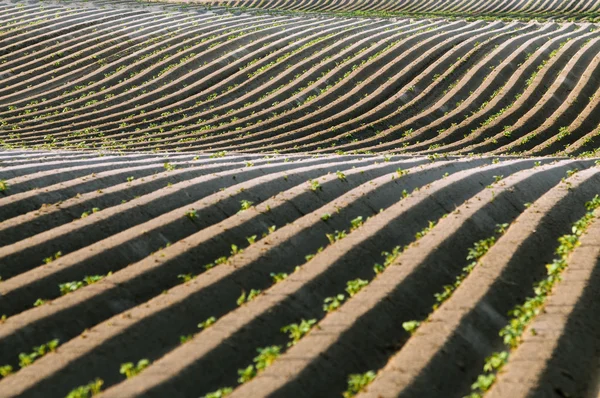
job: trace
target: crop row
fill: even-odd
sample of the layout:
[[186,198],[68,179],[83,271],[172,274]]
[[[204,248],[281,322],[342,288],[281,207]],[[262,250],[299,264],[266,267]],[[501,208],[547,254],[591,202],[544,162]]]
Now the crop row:
[[0,72],[5,83],[0,90],[0,141],[5,148],[58,149],[96,149],[130,151],[231,151],[244,152],[368,154],[373,153],[467,154],[473,153],[595,156],[600,125],[599,34],[594,24],[482,21],[398,20],[245,14],[233,15],[226,12],[148,10],[130,3],[127,13],[99,5],[27,6],[27,14],[18,5],[8,4],[0,22],[0,53]]
[[[319,155],[194,154],[117,154],[109,152],[16,150],[0,152],[0,239],[4,245],[0,250],[0,389],[4,396],[187,396],[438,396],[543,394],[548,387],[576,397],[596,389],[599,325],[595,318],[598,252],[597,239],[600,172],[594,161],[553,158]],[[514,383],[527,370],[528,384]],[[557,377],[572,366],[577,369],[567,377]]]

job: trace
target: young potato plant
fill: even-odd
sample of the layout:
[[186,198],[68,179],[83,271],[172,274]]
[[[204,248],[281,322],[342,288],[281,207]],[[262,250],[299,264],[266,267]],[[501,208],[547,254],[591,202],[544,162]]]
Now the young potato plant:
[[213,325],[216,321],[216,317],[212,316],[211,316],[204,321],[199,323],[197,326],[198,328],[203,330],[208,328]]
[[510,319],[506,326],[500,330],[499,335],[503,340],[506,347],[505,351],[496,352],[486,359],[483,373],[479,375],[471,387],[473,392],[467,398],[481,398],[492,386],[495,382],[498,374],[509,361],[510,352],[518,347],[522,341],[522,337],[527,327],[541,311],[554,286],[561,280],[561,274],[568,266],[568,257],[580,244],[580,238],[586,231],[595,218],[595,210],[600,208],[600,196],[596,195],[593,199],[585,203],[587,213],[572,225],[572,234],[566,234],[558,238],[558,244],[555,253],[558,257],[546,265],[547,276],[536,284],[533,288],[534,296],[527,298],[523,304],[517,306],[508,313]]
[[353,374],[349,375],[348,380],[348,388],[343,394],[343,398],[349,398],[354,396],[365,389],[376,377],[376,373],[373,371],[368,371],[363,374]]
[[[481,257],[488,252],[491,247],[496,243],[497,238],[495,235],[490,237],[476,242],[472,248],[469,248],[466,259],[473,261],[462,269],[463,273],[456,277],[454,284],[443,286],[443,292],[434,294],[436,302],[433,306],[433,311],[437,310],[442,303],[449,299],[454,292],[462,283],[477,265]],[[416,332],[417,328],[421,325],[421,321],[413,320],[402,323],[403,328],[412,335]],[[495,231],[498,236],[500,236],[505,233],[509,225],[510,224],[505,223],[503,224],[498,224]]]
[[32,364],[36,360],[42,357],[51,352],[55,351],[59,344],[59,340],[57,339],[49,341],[49,342],[33,348],[33,350],[30,354],[24,353],[19,353],[19,366],[22,368],[26,367]]
[[96,378],[95,380],[83,386],[80,386],[71,391],[65,398],[89,398],[99,394],[104,383],[103,379]]
[[107,276],[113,275],[111,271],[106,275],[99,275],[85,276],[82,281],[76,281],[68,282],[61,284],[59,284],[59,288],[61,295],[65,295],[72,292],[84,287],[95,283],[103,279]]
[[125,375],[127,379],[131,378],[142,372],[146,368],[150,365],[150,361],[147,359],[140,359],[137,364],[130,362],[121,364],[120,369],[120,373]]
[[225,397],[233,392],[233,388],[229,387],[225,387],[210,393],[206,394],[203,398],[221,398]]
[[316,324],[317,320],[313,319],[308,320],[302,319],[299,324],[295,323],[282,327],[281,330],[284,333],[289,333],[289,338],[292,340],[286,344],[289,348],[294,345],[306,334],[310,331],[312,327]]
[[194,209],[190,209],[186,211],[185,214],[189,219],[193,221],[199,217],[196,210]]
[[261,290],[253,289],[252,288],[248,294],[247,295],[245,291],[241,291],[243,292],[237,300],[238,307],[252,300],[261,293]]
[[254,358],[253,361],[254,363],[243,369],[239,369],[238,372],[239,377],[238,382],[242,384],[254,378],[257,374],[261,372],[269,366],[280,356],[281,352],[281,346],[267,346],[269,347],[259,348],[256,351],[260,354]]
[[43,262],[45,263],[43,264],[48,264],[55,260],[56,260],[62,256],[62,252],[61,251],[57,251],[52,257],[52,255],[48,257],[44,258]]

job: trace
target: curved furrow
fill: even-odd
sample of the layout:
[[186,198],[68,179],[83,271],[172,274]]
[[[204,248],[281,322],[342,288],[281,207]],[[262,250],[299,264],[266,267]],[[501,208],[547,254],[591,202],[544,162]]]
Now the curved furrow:
[[[305,74],[299,80],[295,80],[290,88],[291,89],[294,87],[298,87],[303,83],[301,82],[309,79],[311,75],[316,77],[320,71],[326,70],[327,63],[319,65],[314,65],[312,69],[309,72],[309,74]],[[369,41],[362,41],[355,44],[346,49],[346,53],[352,54],[353,48],[355,49],[357,48],[359,49],[356,55],[365,48],[364,45],[369,43]],[[281,97],[281,99],[285,99],[286,93],[282,92],[283,93],[275,93],[276,97],[272,97],[271,96],[271,101],[278,98],[277,97]],[[187,139],[190,135],[182,135],[180,139]],[[350,58],[347,57],[343,62],[347,62]],[[270,98],[266,98],[263,102],[266,103]],[[259,116],[253,116],[252,118],[256,119]],[[146,144],[142,141],[141,145],[148,145]],[[291,101],[287,101],[287,103],[291,103]],[[162,135],[170,135],[169,133]],[[416,30],[414,26],[413,25],[413,29]],[[360,56],[364,58],[364,55]],[[198,131],[203,131],[201,130],[195,130]],[[337,72],[338,74],[341,72]]]
[[[294,89],[290,86],[282,87],[292,82],[294,74],[308,68],[318,62],[333,55],[342,48],[368,33],[369,38],[363,40],[372,40],[377,37],[376,32],[386,29],[382,26],[372,28],[372,24],[352,26],[345,24],[338,27],[330,26],[326,29],[300,40],[295,40],[292,47],[285,47],[278,51],[274,51],[266,57],[250,61],[251,67],[240,67],[240,72],[229,77],[211,88],[212,92],[196,96],[205,98],[205,100],[200,99],[201,108],[194,102],[195,96],[187,97],[183,102],[171,104],[167,107],[156,109],[127,120],[128,126],[124,128],[118,127],[115,123],[106,125],[98,124],[97,128],[102,130],[105,136],[115,139],[120,135],[126,136],[125,131],[131,131],[130,137],[151,133],[157,138],[175,133],[179,137],[190,131],[207,117],[213,123],[219,120],[217,115],[240,118],[261,109],[257,106],[261,102],[266,105],[268,101],[274,102],[284,98],[285,92]],[[162,115],[163,109],[172,110],[166,118]],[[193,116],[187,117],[187,112],[194,112]],[[280,94],[268,95],[272,92],[281,92]],[[162,134],[159,129],[167,130]],[[160,123],[160,128],[153,125]],[[382,32],[383,36],[388,32]]]
[[[594,59],[600,46],[600,38],[593,38],[592,40],[584,44],[582,48],[564,67],[554,79],[554,84],[550,85],[546,84],[548,89],[535,105],[531,108],[513,124],[505,124],[505,126],[510,126],[510,134],[500,133],[485,142],[467,147],[473,152],[492,152],[504,144],[520,138],[526,141],[526,137],[529,132],[545,120],[544,114],[551,115],[554,111],[564,100],[566,95],[574,88],[576,83],[581,77],[584,70]],[[501,118],[500,123],[505,119]],[[544,84],[542,80],[539,84]]]
[[[492,80],[482,75],[495,68],[495,53],[486,53],[501,41],[501,37],[494,36],[487,40],[480,42],[478,37],[474,35],[467,44],[475,45],[467,54],[454,50],[444,58],[455,61],[453,65],[434,74],[429,87],[422,88],[418,81],[413,81],[405,85],[405,91],[401,93],[400,99],[404,96],[415,96],[402,106],[396,109],[392,106],[392,113],[386,117],[354,130],[330,139],[328,143],[335,143],[336,150],[392,150],[396,148],[403,147],[437,133],[432,131],[436,126],[445,121],[448,114],[454,114],[476,100],[485,87],[477,78],[486,81],[494,88]],[[519,42],[524,41],[531,35],[538,35],[542,32],[524,32],[524,35],[513,39]],[[424,78],[423,83],[428,84],[426,73],[420,73],[419,78]],[[450,113],[449,108],[455,103],[459,105],[458,109]],[[314,145],[304,145],[302,150],[314,150]],[[473,87],[480,87],[472,94],[465,91]],[[428,120],[428,124],[418,130],[418,126],[424,124],[423,120]],[[507,47],[503,46],[494,51],[507,51]],[[477,66],[467,70],[467,66],[473,63]],[[456,79],[452,84],[447,82]],[[462,90],[455,89],[464,86]],[[322,141],[322,146],[328,141]],[[482,66],[479,62],[486,62]],[[441,113],[436,116],[436,111]],[[321,151],[332,151],[324,149]]]
[[[11,71],[12,77],[5,80],[8,91],[1,94],[6,95],[14,94],[19,88],[15,83],[29,84],[31,81],[23,81],[27,75],[35,75],[35,79],[40,79],[46,74],[60,75],[61,71],[57,68],[62,65],[71,69],[76,65],[81,73],[85,57],[94,54],[96,58],[88,57],[88,62],[93,62],[97,59],[103,58],[104,54],[100,51],[111,45],[109,54],[121,51],[125,45],[131,46],[133,42],[130,38],[134,33],[138,42],[143,35],[139,31],[144,28],[155,36],[161,31],[160,26],[163,22],[166,25],[174,23],[177,19],[164,17],[157,20],[156,15],[147,15],[132,12],[125,14],[120,14],[119,29],[115,29],[114,21],[103,23],[95,27],[88,28],[86,32],[82,31],[78,37],[70,40],[65,40],[59,43],[54,39],[45,40],[40,43],[41,48],[34,52],[29,51],[28,55],[21,54],[2,66]],[[44,96],[48,102],[48,93],[43,91]],[[32,93],[27,93],[27,99],[32,98]],[[115,45],[121,41],[121,46]],[[32,84],[39,80],[32,80]]]
[[[596,168],[578,172],[565,183],[559,183],[525,210],[480,260],[480,262],[463,281],[453,295],[431,314],[427,321],[422,322],[418,329],[402,348],[388,363],[362,396],[378,397],[419,396],[447,391],[454,391],[456,396],[466,395],[483,365],[485,358],[504,344],[497,331],[507,323],[506,312],[530,293],[532,283],[542,278],[545,271],[544,263],[552,260],[553,251],[541,249],[554,246],[557,238],[563,233],[569,233],[572,225],[585,211],[583,203],[595,194],[599,176]],[[442,373],[444,377],[436,377]]]
[[[185,212],[191,208],[197,209],[207,207],[205,211],[213,217],[223,217],[222,208],[229,205],[228,211],[240,210],[240,197],[255,195],[255,200],[272,192],[281,184],[285,184],[284,173],[291,180],[297,179],[308,180],[320,171],[320,164],[328,165],[327,158],[294,162],[285,162],[258,168],[246,167],[241,169],[212,173],[165,187],[146,195],[95,213],[13,244],[0,248],[0,273],[5,279],[31,271],[37,272],[44,259],[59,252],[63,255],[79,250],[88,256],[95,252],[85,247],[96,243],[98,248],[109,249],[102,241],[106,239],[116,242],[113,251],[127,253],[126,246],[136,247],[136,241],[140,249],[121,258],[115,258],[112,267],[123,266],[144,253],[148,254],[153,246],[159,247],[171,241],[181,239],[200,227],[199,223],[191,224],[185,222]],[[220,199],[216,202],[198,202],[219,188],[224,188],[223,192],[213,194]],[[341,169],[352,167],[351,163],[341,164],[333,162],[333,167]],[[152,231],[152,242],[146,242],[145,235]],[[257,180],[239,183],[238,179],[243,179],[253,178]],[[120,241],[118,236],[127,236],[126,241]],[[64,272],[66,267],[62,266],[58,270]],[[315,166],[303,166],[313,162]],[[230,194],[223,199],[224,192]]]
[[588,39],[597,36],[594,32],[589,32],[564,42],[548,60],[544,62],[529,76],[525,91],[517,98],[507,110],[503,111],[500,116],[496,117],[490,122],[477,129],[466,137],[446,145],[444,152],[470,153],[477,149],[483,152],[485,147],[494,148],[493,140],[504,135],[504,126],[511,126],[516,123],[531,109],[529,104],[538,102],[551,87],[551,83],[555,81],[558,74],[562,73],[570,60],[579,53],[580,48]]
[[[97,123],[95,128],[101,130],[104,137],[114,140],[120,136],[130,138],[137,136],[144,136],[153,131],[158,139],[161,135],[160,131],[167,130],[167,134],[173,135],[176,130],[178,135],[185,133],[181,122],[189,120],[194,121],[213,114],[225,114],[224,110],[236,104],[241,108],[241,104],[256,99],[258,95],[263,94],[268,91],[264,76],[259,77],[257,81],[249,80],[243,75],[250,74],[263,63],[267,63],[270,58],[275,58],[278,53],[274,50],[266,57],[260,58],[260,52],[256,55],[251,54],[240,59],[240,63],[250,60],[262,60],[250,69],[240,67],[243,71],[236,73],[225,79],[220,83],[211,87],[212,93],[206,93],[202,92],[193,96],[186,97],[180,102],[170,104],[166,107],[158,108],[154,107],[136,117],[121,119],[121,123],[126,120],[127,127],[117,127],[117,121],[107,125],[112,127],[112,132],[118,134],[111,134],[111,130],[106,128],[107,124]],[[202,96],[207,99],[222,92],[229,93],[232,86],[231,95],[224,96],[237,101],[233,103],[225,102],[219,107],[213,108],[219,101],[223,101],[222,97],[215,101],[211,100],[201,101]],[[243,86],[250,87],[256,85],[257,89],[254,97],[244,95],[237,90],[241,82]],[[176,117],[179,113],[182,117],[177,124],[169,123],[169,119]],[[238,112],[226,112],[227,117],[240,117]],[[308,26],[303,26],[303,32],[298,33],[300,37],[309,32]],[[252,108],[244,106],[242,112],[247,113],[253,112]],[[197,109],[193,117],[187,119],[186,114]],[[345,24],[336,29],[340,30],[351,27]],[[291,36],[281,39],[282,43],[287,42]],[[88,134],[92,140],[96,137],[92,134]],[[283,47],[279,51],[284,52],[287,47]],[[161,116],[150,120],[153,115]],[[277,83],[269,81],[269,85]],[[198,110],[200,104],[203,108]],[[160,122],[160,128],[156,127]],[[80,139],[86,139],[85,135]]]
[[559,129],[558,134],[553,135],[543,142],[526,152],[524,154],[533,154],[546,155],[552,153],[559,153],[564,150],[563,154],[572,153],[581,145],[590,142],[587,141],[589,134],[593,134],[600,123],[600,119],[597,112],[600,105],[595,99],[600,95],[600,88],[599,86],[593,94],[583,100],[588,100],[588,103],[578,116],[570,124]]
[[[294,114],[288,113],[267,125],[261,124],[254,128],[258,132],[245,135],[241,138],[228,139],[226,138],[234,133],[225,133],[221,135],[215,136],[215,140],[222,141],[227,145],[236,144],[236,148],[248,150],[253,146],[259,146],[264,142],[278,136],[282,133],[302,127],[317,118],[321,119],[330,117],[346,107],[344,99],[357,96],[361,98],[367,95],[371,96],[383,82],[387,81],[394,74],[394,70],[403,68],[419,57],[418,51],[409,50],[418,41],[427,41],[433,45],[443,41],[452,33],[458,34],[470,28],[458,22],[455,26],[451,25],[447,28],[429,30],[401,41],[390,49],[380,56],[365,64],[362,68],[358,68],[342,81],[341,86],[335,86],[333,90],[327,90],[323,96],[319,96],[313,103],[308,96],[308,104],[303,106],[309,111],[307,116],[293,119]],[[208,139],[204,139],[205,144],[196,145],[192,147],[196,149],[217,148],[223,149],[228,147],[214,143]],[[329,102],[326,106],[319,108],[319,104],[331,98],[336,98],[333,102]],[[356,86],[352,85],[353,80],[368,78]],[[403,58],[397,59],[397,54],[408,50]],[[379,70],[377,75],[371,75],[370,71],[375,68]],[[389,93],[394,89],[389,86],[385,85]],[[300,107],[294,113],[299,113],[304,108]],[[390,64],[388,60],[395,60],[394,64]],[[268,130],[263,129],[272,127]],[[243,133],[244,129],[239,132]]]
[[[165,288],[178,283],[175,275],[179,272],[200,271],[202,265],[223,254],[228,255],[232,241],[241,244],[247,234],[256,234],[265,231],[271,222],[278,224],[287,218],[291,221],[334,199],[350,189],[358,186],[383,173],[388,173],[400,165],[407,167],[424,162],[424,160],[370,166],[362,170],[348,171],[346,183],[338,181],[336,176],[318,179],[323,182],[323,189],[315,199],[314,194],[304,183],[288,190],[286,194],[276,196],[259,206],[261,211],[250,209],[215,224],[191,236],[164,249],[159,257],[153,256],[147,258],[121,272],[116,272],[106,280],[116,282],[96,285],[90,289],[85,289],[54,301],[49,307],[56,307],[57,311],[54,316],[47,318],[37,308],[8,319],[4,326],[12,325],[17,327],[11,334],[9,328],[2,328],[1,332],[7,340],[16,341],[25,337],[19,325],[19,319],[29,319],[30,323],[45,323],[49,326],[60,321],[68,309],[70,313],[83,311],[82,317],[76,316],[84,323],[77,325],[73,324],[73,328],[56,328],[54,333],[73,337],[96,322],[109,317],[106,311],[101,314],[93,310],[96,306],[87,306],[97,300],[108,301],[122,304],[104,308],[107,310],[120,312],[129,305],[122,300],[122,294],[127,290],[131,305],[137,300],[141,308],[145,307],[144,301],[155,296],[160,301],[164,296],[159,293]],[[286,229],[290,230],[291,224],[282,231],[272,232],[268,238],[258,240],[257,244],[268,248],[268,241],[282,236]],[[207,272],[197,279],[203,278],[214,279],[216,270],[235,270],[234,266],[221,265],[213,270]],[[229,289],[219,289],[222,293],[214,293],[219,295],[233,293],[237,297],[239,293],[236,288],[234,292]],[[80,301],[77,297],[89,297],[90,292],[97,297],[91,300]],[[198,264],[198,253],[206,254],[202,262]],[[343,210],[344,202],[336,200],[334,203]],[[48,286],[50,291],[56,290],[56,283]],[[93,293],[96,286],[103,290]],[[332,227],[344,221],[342,217]],[[245,258],[252,246],[243,253]],[[10,279],[2,285],[11,284]],[[181,286],[174,289],[180,290],[186,286]],[[163,335],[167,331],[159,328]],[[15,283],[11,286],[15,288],[19,286]],[[42,331],[47,327],[35,329]],[[389,182],[389,173],[385,180]],[[230,283],[228,279],[221,283]],[[219,296],[215,296],[211,300],[218,299]],[[328,208],[334,209],[332,204]],[[270,279],[266,273],[266,280]],[[83,356],[82,360],[89,360]],[[148,339],[152,338],[149,332]],[[353,184],[350,180],[356,180]],[[157,262],[158,257],[162,261]],[[21,290],[27,287],[23,285]],[[175,335],[174,343],[178,335]],[[7,359],[11,353],[7,353]],[[156,320],[162,322],[161,318]]]
[[[70,11],[66,8],[65,13],[67,13],[64,18],[60,13],[58,18],[54,17],[46,22],[42,22],[35,24],[33,29],[29,30],[23,29],[21,33],[13,34],[16,32],[11,32],[10,40],[7,40],[9,44],[5,46],[1,46],[5,40],[1,35],[0,38],[0,55],[5,55],[18,50],[24,50],[36,44],[39,40],[39,36],[54,38],[62,35],[71,34],[90,25],[97,23],[96,10],[86,10]],[[115,16],[118,15],[118,11],[106,11],[101,13]]]
[[[590,48],[589,58],[585,59],[585,53],[573,64],[573,68],[569,68],[569,73],[558,77],[559,81],[564,79],[564,83],[555,90],[547,93],[548,101],[539,101],[543,104],[538,111],[534,114],[519,127],[511,129],[511,135],[522,136],[521,131],[528,132],[522,139],[500,147],[491,153],[521,153],[544,140],[564,126],[568,126],[579,114],[586,105],[585,101],[590,101],[591,96],[597,89],[600,82],[595,76],[598,76],[600,59],[596,55],[596,49]],[[536,128],[542,118],[543,114],[546,120]],[[547,102],[551,106],[544,106]]]
[[[36,108],[32,101],[27,102],[28,98],[22,94],[13,103],[11,112],[7,113],[7,117],[21,117],[32,114],[39,117],[44,115],[49,116],[63,111],[67,103],[89,95],[91,90],[105,91],[102,87],[110,87],[117,84],[119,80],[124,81],[131,77],[132,70],[127,74],[123,67],[132,64],[142,69],[152,60],[146,53],[151,51],[155,56],[156,52],[168,49],[170,44],[179,43],[186,37],[191,38],[193,33],[200,35],[215,30],[214,22],[218,20],[217,18],[207,18],[201,25],[192,20],[188,22],[182,21],[181,32],[175,32],[168,24],[163,30],[159,24],[147,35],[141,35],[137,44],[124,50],[113,53],[114,46],[109,47],[105,53],[100,53],[104,58],[97,59],[92,56],[87,60],[93,63],[83,70],[77,70],[61,75],[57,83],[36,79],[31,82],[36,84],[36,94],[32,94],[35,101],[41,102],[46,97],[44,108]],[[68,81],[71,85],[67,87],[60,86],[60,81]],[[107,86],[102,86],[99,80]],[[47,112],[41,114],[41,109]],[[175,34],[182,35],[174,38]]]
[[485,397],[528,396],[538,397],[559,394],[566,396],[595,396],[598,392],[598,369],[600,347],[598,318],[588,315],[598,310],[598,293],[600,248],[596,238],[600,232],[600,213],[596,210],[596,218],[581,240],[581,246],[575,249],[568,259],[569,266],[563,273],[561,280],[546,302],[543,310],[523,335],[523,340],[517,350],[513,351],[508,362],[498,380]]
[[[161,361],[166,361],[166,368],[176,365],[172,372],[149,384],[150,376],[144,384],[132,383],[124,390],[116,389],[111,396],[127,395],[143,386],[142,396],[159,396],[177,391],[189,394],[205,392],[184,381],[191,372],[202,372],[215,358],[226,357],[228,361],[236,361],[236,366],[224,369],[218,377],[221,383],[206,387],[215,388],[234,384],[236,368],[244,367],[251,359],[256,348],[262,345],[283,342],[286,338],[279,332],[280,327],[301,318],[323,317],[322,300],[329,294],[342,290],[347,279],[354,277],[363,277],[371,272],[369,265],[378,260],[380,251],[395,245],[408,243],[414,239],[414,234],[428,224],[425,218],[413,218],[422,206],[428,207],[430,218],[436,219],[471,195],[483,188],[478,182],[466,189],[466,176],[478,173],[485,179],[493,170],[484,171],[476,166],[483,165],[482,160],[469,164],[454,162],[442,169],[436,168],[437,173],[454,169],[452,174],[443,181],[437,181],[427,185],[401,201],[391,205],[340,240],[329,246],[284,280],[276,284],[265,293],[243,307],[219,321],[210,329],[199,334],[193,341],[196,346],[193,350],[177,350],[157,362],[157,368],[162,368]],[[516,171],[521,167],[517,164],[498,165],[503,172]],[[244,347],[243,354],[245,358],[240,361],[241,351],[233,352],[229,347]],[[400,185],[413,174],[410,173],[399,180]],[[318,221],[322,212],[312,216]],[[348,217],[366,213],[358,211]],[[215,336],[222,344],[216,345]],[[275,324],[266,329],[265,324]],[[269,261],[276,261],[276,256]]]
[[[261,35],[268,36],[262,40],[268,40],[270,31],[275,37],[280,36],[284,33],[274,33],[278,30],[277,23],[278,19],[272,18],[254,24],[248,23],[238,27],[239,31],[239,37],[235,35],[229,36],[232,32],[226,31],[214,40],[224,39],[225,43],[217,45],[211,48],[208,41],[200,44],[200,48],[190,48],[180,54],[185,61],[189,57],[191,63],[185,68],[177,68],[172,71],[167,69],[163,74],[159,73],[167,67],[169,60],[165,60],[155,65],[150,69],[136,75],[126,83],[116,86],[111,90],[119,89],[128,84],[139,82],[144,82],[132,89],[123,91],[98,102],[103,106],[85,113],[85,117],[77,112],[84,109],[69,106],[66,114],[67,118],[56,121],[50,121],[46,123],[49,131],[57,130],[66,124],[74,121],[97,120],[101,118],[117,117],[110,111],[116,108],[121,108],[120,112],[130,111],[134,101],[142,101],[153,102],[157,107],[162,102],[169,100],[177,100],[173,93],[163,98],[159,93],[159,88],[168,83],[175,81],[179,86],[184,86],[192,82],[195,73],[185,74],[187,67],[191,69],[199,63],[206,62],[207,66],[203,73],[209,73],[211,69],[217,70],[216,60],[220,59],[227,50],[231,50],[231,46],[238,45],[241,49],[244,45],[252,43],[249,47],[260,48],[260,40],[252,44]],[[192,52],[203,48],[204,52],[200,52],[204,61],[200,61],[199,54]],[[226,74],[232,67],[219,70],[220,74]],[[291,20],[288,24],[293,27],[301,22]],[[151,81],[144,81],[148,76],[158,73],[158,77],[154,75]],[[232,59],[235,55],[235,51],[225,56]],[[91,106],[96,108],[96,103],[88,105],[85,101],[84,108]],[[73,105],[88,98],[69,104]],[[140,96],[135,95],[139,90]],[[102,80],[99,84],[105,84]],[[27,131],[27,127],[21,130]]]
[[[464,110],[469,106],[470,114],[464,114],[464,121],[448,127],[434,138],[410,145],[410,151],[447,151],[460,145],[466,146],[465,142],[469,134],[476,134],[477,129],[490,124],[512,107],[514,103],[526,88],[527,78],[538,68],[542,68],[547,59],[552,57],[552,52],[557,49],[565,40],[576,37],[584,30],[571,24],[572,29],[560,29],[547,35],[540,36],[527,45],[522,47],[493,70],[490,76],[494,76],[493,84],[489,83],[476,89],[470,100],[461,104],[457,109]],[[385,146],[398,145],[406,140],[386,141]],[[481,94],[485,91],[495,89],[489,96]],[[526,61],[517,63],[524,56]],[[543,44],[538,48],[534,44]],[[427,131],[427,127],[423,127],[423,131]],[[499,83],[496,79],[502,79]]]
[[[198,50],[206,49],[211,45],[229,34],[231,30],[247,28],[260,19],[255,17],[237,18],[231,18],[207,17],[198,22],[192,19],[187,23],[185,19],[179,32],[167,27],[166,34],[157,36],[158,38],[149,37],[138,45],[105,60],[108,65],[99,65],[95,72],[72,82],[70,88],[76,90],[66,91],[71,97],[62,98],[65,89],[57,89],[52,92],[57,99],[70,102],[80,98],[74,95],[78,90],[80,95],[90,89],[98,90],[103,83],[112,90],[126,88],[132,78],[139,83],[141,78],[159,72],[169,61],[169,57],[173,56],[190,45],[196,46]],[[56,108],[60,109],[60,105],[54,105],[50,102],[46,111]],[[16,109],[12,114],[13,117],[19,116]],[[134,67],[139,70],[131,77]],[[87,88],[83,91],[77,85]],[[24,105],[24,101],[14,106]]]
[[[420,22],[385,32],[383,37],[379,35],[356,42],[347,46],[337,56],[329,58],[325,57],[322,62],[314,64],[311,68],[296,75],[286,87],[284,91],[277,89],[274,96],[267,92],[267,97],[258,100],[266,107],[263,111],[222,127],[215,127],[211,129],[215,140],[222,140],[223,136],[218,134],[221,130],[225,135],[229,131],[236,131],[235,135],[239,135],[245,132],[259,131],[263,125],[261,116],[267,116],[268,122],[272,125],[277,122],[273,118],[279,118],[276,111],[290,118],[294,114],[303,114],[305,93],[316,92],[320,93],[328,90],[332,85],[326,86],[326,82],[334,80],[341,83],[344,74],[348,73],[359,64],[365,62],[368,57],[375,57],[383,51],[389,50],[389,40],[410,36],[416,34],[424,28]],[[201,129],[190,132],[193,134],[182,135],[182,139],[192,139],[195,135],[197,138]],[[295,89],[294,95],[288,99],[289,92]],[[245,129],[237,129],[249,124],[252,126]],[[203,135],[203,141],[209,139]],[[164,148],[170,145],[160,145]],[[273,101],[274,106],[268,104]],[[165,142],[172,141],[167,138]],[[148,145],[142,141],[142,145]],[[292,71],[287,74],[291,75]]]
[[[387,126],[398,122],[398,116],[406,119],[415,114],[428,116],[424,111],[432,101],[434,97],[426,98],[424,94],[419,102],[416,98],[398,109],[397,98],[405,96],[410,98],[416,90],[420,79],[426,80],[430,75],[434,76],[431,80],[433,84],[429,87],[435,93],[440,93],[441,87],[435,84],[440,75],[451,78],[464,72],[460,67],[467,63],[456,64],[448,70],[437,69],[445,63],[430,64],[422,71],[420,63],[424,59],[455,60],[463,56],[474,61],[482,55],[477,49],[464,53],[461,49],[468,50],[471,44],[479,40],[483,41],[482,51],[493,46],[494,41],[510,30],[511,25],[497,27],[487,26],[481,30],[470,30],[462,35],[456,35],[444,45],[454,46],[450,51],[446,51],[443,55],[432,52],[423,54],[419,60],[407,66],[403,72],[394,76],[389,79],[404,90],[399,97],[397,93],[392,97],[383,97],[384,101],[377,97],[382,91],[381,89],[370,95],[368,100],[362,100],[356,105],[357,112],[344,117],[345,120],[350,119],[352,123],[335,124],[333,134],[323,132],[323,126],[319,132],[309,134],[316,129],[299,134],[293,131],[290,135],[295,134],[301,137],[295,140],[286,142],[285,146],[300,145],[296,150],[315,150],[328,144],[337,147],[340,142],[340,137],[348,137],[347,142],[351,138],[360,142],[362,147],[363,138],[367,131],[377,131],[378,126]],[[375,119],[378,115],[368,114],[382,108],[393,113],[379,120]],[[270,145],[264,149],[279,148],[283,145]],[[360,104],[364,109],[362,114]],[[307,146],[306,142],[311,142]]]
[[[431,232],[404,250],[380,276],[376,276],[371,285],[358,292],[336,311],[328,315],[318,324],[317,328],[303,339],[270,368],[252,381],[241,386],[232,396],[284,396],[292,391],[304,391],[309,388],[303,396],[332,395],[335,390],[343,391],[348,374],[380,367],[393,352],[404,344],[407,338],[406,333],[398,333],[403,321],[422,315],[429,309],[435,292],[447,281],[460,272],[461,263],[449,264],[448,259],[462,256],[469,247],[470,243],[493,233],[495,222],[510,222],[520,214],[520,200],[533,200],[553,186],[564,172],[564,165],[553,168],[547,180],[531,189],[531,170],[518,173],[470,198],[447,217],[441,220]],[[307,383],[315,378],[328,383]],[[421,247],[436,248],[429,252]]]

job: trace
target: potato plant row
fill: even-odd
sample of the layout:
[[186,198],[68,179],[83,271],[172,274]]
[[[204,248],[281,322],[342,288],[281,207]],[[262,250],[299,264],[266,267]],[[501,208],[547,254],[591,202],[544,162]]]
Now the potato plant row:
[[[493,396],[545,394],[548,385],[574,396],[589,394],[596,386],[600,323],[585,311],[594,311],[598,272],[597,240],[600,170],[594,159],[375,155],[294,155],[209,153],[120,154],[112,152],[11,150],[0,152],[0,240],[4,243],[0,250],[0,389],[5,396],[89,397],[160,396],[374,396]],[[580,369],[569,377],[556,377],[569,365]],[[526,370],[528,384],[512,382]]]
[[369,154],[377,153],[464,154],[597,156],[600,128],[598,64],[600,37],[595,24],[579,23],[425,19],[397,19],[247,13],[210,10],[199,6],[184,9],[169,4],[152,6],[125,1],[120,3],[5,3],[0,23],[0,75],[5,83],[0,89],[0,142],[4,148],[141,151],[234,151],[239,152]]

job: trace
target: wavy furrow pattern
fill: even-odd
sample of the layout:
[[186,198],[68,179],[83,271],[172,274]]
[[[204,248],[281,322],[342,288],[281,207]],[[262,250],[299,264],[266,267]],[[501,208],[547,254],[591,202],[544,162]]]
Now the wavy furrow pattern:
[[363,397],[594,397],[600,393],[600,165],[598,159],[600,126],[600,32],[595,24],[600,3],[595,0],[500,0],[496,1],[400,0],[249,0],[187,4],[124,1],[64,2],[0,2],[0,397],[207,397]]
[[[0,286],[1,396],[63,396],[95,379],[102,381],[106,397],[199,396],[232,388],[231,396],[339,396],[347,389],[348,376],[368,373],[371,384],[362,394],[372,396],[437,396],[450,390],[460,396],[468,394],[489,355],[506,345],[499,331],[511,322],[508,311],[531,295],[576,222],[588,214],[590,230],[575,236],[582,241],[564,256],[564,278],[548,296],[546,309],[520,338],[490,394],[521,396],[544,393],[549,384],[573,395],[591,391],[597,378],[599,322],[583,314],[596,304],[597,213],[600,172],[593,160],[534,158],[358,156],[190,155],[99,155],[88,152],[0,152],[3,184],[0,261]],[[531,375],[529,385],[511,382],[523,372],[518,358],[524,355]],[[565,351],[560,341],[572,327],[580,348]],[[583,369],[565,379],[551,376],[572,363]],[[121,365],[131,362],[135,371],[140,359],[143,372],[133,378]],[[257,356],[257,349],[268,358],[268,367]],[[532,358],[530,346],[541,354]]]
[[182,12],[169,5],[151,10],[131,4],[82,6],[6,4],[0,28],[0,134],[4,148],[63,149],[96,149],[130,151],[215,151],[301,153],[438,153],[457,154],[480,153],[540,155],[595,155],[598,148],[600,71],[600,34],[595,24],[540,22],[340,18],[320,16],[215,13],[196,6]]
[[525,18],[595,19],[599,17],[600,3],[595,0],[584,1],[580,0],[497,0],[479,1],[461,0],[457,1],[441,0],[403,0],[399,1],[379,0],[361,0],[357,1],[339,0],[234,0],[201,0],[196,3],[218,6],[254,9],[264,9],[311,12],[327,12],[369,15],[396,15],[401,14],[419,16],[447,16],[452,17],[459,16],[463,17],[472,16],[493,18],[498,17]]

